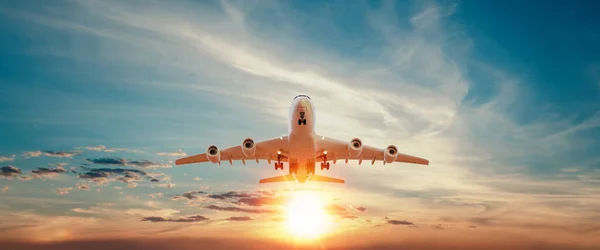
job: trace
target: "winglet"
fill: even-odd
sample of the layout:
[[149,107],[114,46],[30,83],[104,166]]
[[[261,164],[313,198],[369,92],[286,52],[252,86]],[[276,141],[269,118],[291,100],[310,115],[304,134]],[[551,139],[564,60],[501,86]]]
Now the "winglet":
[[279,176],[267,178],[259,180],[259,183],[264,183],[281,182],[292,181],[296,181],[296,180],[293,175],[281,175],[283,176]]

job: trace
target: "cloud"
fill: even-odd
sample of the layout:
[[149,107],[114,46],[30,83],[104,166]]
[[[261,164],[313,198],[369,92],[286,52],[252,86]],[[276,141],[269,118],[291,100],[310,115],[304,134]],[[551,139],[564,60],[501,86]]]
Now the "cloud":
[[21,170],[18,168],[14,166],[9,165],[0,168],[0,177],[9,178],[9,179],[15,177],[16,177],[21,174]]
[[7,161],[13,161],[15,159],[15,155],[13,155],[9,157],[4,156],[0,156],[0,163]]
[[262,191],[246,192],[231,191],[223,193],[215,193],[207,195],[207,197],[212,199],[219,200],[227,201],[238,205],[255,206],[282,205],[286,197],[281,195],[277,195],[277,193],[272,191]]
[[4,186],[1,190],[2,193],[7,193],[10,189],[10,187],[6,185],[7,186]]
[[29,151],[24,153],[23,155],[25,158],[38,157],[43,155],[44,156],[62,158],[71,158],[77,155],[81,152],[58,151],[41,151],[37,150],[39,151]]
[[162,187],[171,188],[175,187],[176,184],[170,183],[161,183],[163,184],[159,184],[156,186]]
[[174,152],[158,152],[157,155],[162,156],[168,156],[183,157],[188,155],[180,149],[178,151]]
[[230,217],[225,220],[234,221],[249,221],[254,220],[251,217],[247,216],[233,216],[235,217]]
[[172,219],[168,219],[163,217],[146,217],[142,218],[142,221],[157,222],[199,222],[209,220],[208,218],[203,216],[197,215],[193,216],[191,216],[183,218]]
[[388,225],[389,224],[396,225],[414,225],[413,223],[408,221],[402,220],[387,220]]
[[173,166],[166,164],[161,164],[157,163],[147,160],[136,160],[130,161],[126,159],[122,158],[107,157],[105,158],[88,158],[85,160],[93,164],[104,165],[127,166],[139,167],[144,168],[150,169],[157,168],[169,168]]
[[34,178],[51,177],[55,177],[59,174],[64,173],[66,173],[66,170],[61,166],[59,166],[55,168],[50,168],[40,167],[31,171],[33,175]]
[[204,194],[204,192],[202,191],[189,191],[187,192],[186,192],[181,195],[176,195],[171,198],[174,200],[194,200],[198,199],[197,193],[198,194]]
[[156,198],[160,198],[164,197],[164,194],[159,192],[160,193],[148,194],[151,198],[155,199]]
[[76,186],[78,189],[83,190],[89,190],[90,188],[88,184],[84,183],[77,183]]
[[85,149],[89,151],[96,151],[110,153],[119,152],[138,153],[144,153],[144,151],[140,150],[124,148],[107,148],[107,147],[103,145],[99,145],[97,146],[91,146],[83,147],[83,149]]
[[65,187],[63,188],[56,188],[56,190],[57,194],[61,195],[65,195],[69,193],[73,188],[71,187]]
[[268,214],[272,214],[279,213],[279,211],[278,210],[260,209],[244,208],[236,207],[223,207],[215,205],[210,205],[204,208],[220,211],[235,212],[252,213],[261,214],[261,213]]
[[88,179],[100,186],[116,181],[120,182],[125,183],[131,188],[135,188],[138,182],[142,181],[142,177],[145,177],[151,181],[155,179],[143,170],[135,169],[111,168],[84,168],[87,172],[77,175],[81,179]]

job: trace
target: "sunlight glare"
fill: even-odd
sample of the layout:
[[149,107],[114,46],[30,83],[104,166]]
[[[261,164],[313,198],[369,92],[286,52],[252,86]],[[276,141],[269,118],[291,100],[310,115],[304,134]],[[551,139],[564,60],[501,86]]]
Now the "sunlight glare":
[[292,236],[303,239],[312,239],[317,238],[328,232],[331,228],[333,222],[325,210],[325,203],[322,198],[316,193],[309,191],[299,191],[292,193],[286,207],[286,229]]

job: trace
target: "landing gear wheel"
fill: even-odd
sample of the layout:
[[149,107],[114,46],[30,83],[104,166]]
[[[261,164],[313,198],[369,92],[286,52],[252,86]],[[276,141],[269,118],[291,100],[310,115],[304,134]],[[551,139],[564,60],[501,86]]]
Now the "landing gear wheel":
[[277,163],[276,161],[275,166],[275,170],[279,170],[279,169],[283,170],[283,163]]
[[326,164],[326,169],[329,170],[330,168],[330,164],[328,161]]
[[306,125],[306,119],[302,119],[302,124],[305,125]]

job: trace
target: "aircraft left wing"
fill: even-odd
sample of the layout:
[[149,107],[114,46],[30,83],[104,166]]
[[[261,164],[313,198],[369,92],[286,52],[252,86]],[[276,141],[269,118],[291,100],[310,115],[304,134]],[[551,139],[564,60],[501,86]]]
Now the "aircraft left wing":
[[[176,165],[180,165],[206,162],[221,163],[221,161],[229,161],[230,165],[234,163],[232,161],[240,160],[245,164],[245,160],[255,160],[258,162],[259,160],[276,161],[278,160],[278,152],[282,153],[280,159],[283,162],[287,161],[286,153],[288,152],[288,136],[283,136],[256,142],[249,138],[248,138],[242,142],[242,144],[236,146],[232,146],[224,149],[219,149],[215,146],[209,146],[207,152],[178,159],[175,162]],[[254,156],[247,156],[244,153],[244,147],[248,141],[250,140],[254,146],[254,149],[245,148],[249,151],[254,151]],[[217,149],[216,151],[212,151],[211,155],[211,149]]]
[[[381,161],[386,162],[386,151],[393,150],[390,148],[382,149],[362,144],[362,142],[358,139],[354,139],[350,141],[343,141],[322,136],[317,136],[317,149],[319,153],[319,159],[321,160],[325,159],[329,161],[331,160],[335,162],[338,160],[343,160],[346,162],[349,160],[358,160],[360,165],[363,160],[370,161],[372,165],[377,161]],[[424,165],[429,165],[429,160],[422,158],[410,155],[399,153],[395,146],[391,146],[397,155],[394,160],[393,157],[387,158],[395,162],[400,162]],[[359,146],[362,147],[362,150],[358,150]],[[354,143],[359,143],[354,145],[356,147],[352,147]]]

